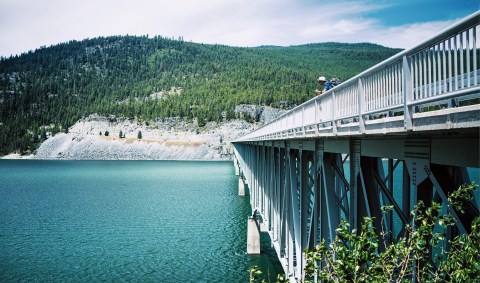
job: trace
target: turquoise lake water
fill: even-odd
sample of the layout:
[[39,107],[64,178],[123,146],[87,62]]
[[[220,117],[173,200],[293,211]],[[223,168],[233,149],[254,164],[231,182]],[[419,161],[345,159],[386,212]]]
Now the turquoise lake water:
[[268,236],[262,234],[262,253],[259,257],[245,255],[247,217],[251,211],[247,198],[237,196],[238,181],[231,162],[145,161],[52,161],[0,160],[0,282],[35,281],[51,282],[108,281],[160,282],[248,282],[248,269],[257,264],[273,281],[281,270],[273,249],[269,248]]
[[[234,175],[233,162],[145,161],[66,161],[0,160],[0,282],[34,281],[47,282],[79,282],[118,281],[151,282],[248,282],[248,269],[257,264],[273,283],[276,277],[282,270],[266,234],[262,232],[262,255],[250,256],[245,255],[247,217],[251,212],[248,198],[237,196],[238,179]],[[398,202],[401,189],[401,165],[395,172],[394,194]],[[470,178],[479,184],[480,170],[469,168]],[[399,230],[400,220],[394,215],[395,228]],[[478,189],[476,194],[477,202],[480,198]]]

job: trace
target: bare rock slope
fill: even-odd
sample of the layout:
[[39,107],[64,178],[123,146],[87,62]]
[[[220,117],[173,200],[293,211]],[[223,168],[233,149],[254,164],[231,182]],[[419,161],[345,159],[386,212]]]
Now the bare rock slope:
[[[196,121],[188,122],[180,118],[173,117],[154,122],[141,122],[133,119],[117,118],[107,118],[94,114],[80,120],[70,128],[67,134],[61,133],[47,139],[38,149],[34,158],[39,159],[105,160],[221,160],[227,160],[232,158],[233,149],[231,142],[258,127],[281,115],[285,111],[269,107],[250,105],[241,105],[235,109],[238,118],[248,115],[258,122],[253,124],[242,120],[235,120],[221,123],[211,122],[202,127],[198,127]],[[141,138],[138,137],[141,131]]]
[[[35,159],[63,159],[86,160],[135,160],[139,159],[156,160],[226,160],[231,158],[232,148],[230,141],[247,133],[253,129],[252,124],[239,120],[222,123],[210,123],[198,130],[194,123],[188,123],[181,120],[171,119],[156,123],[139,123],[133,120],[123,119],[110,120],[104,117],[93,115],[79,121],[69,129],[69,134],[62,133],[48,139],[37,150]],[[142,138],[137,138],[140,131]],[[120,138],[120,130],[124,137]],[[104,135],[108,131],[108,136]]]

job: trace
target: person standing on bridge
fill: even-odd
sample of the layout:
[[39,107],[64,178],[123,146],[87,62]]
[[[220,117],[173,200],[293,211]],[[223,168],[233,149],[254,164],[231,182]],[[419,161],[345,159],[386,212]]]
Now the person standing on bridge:
[[322,94],[334,87],[333,86],[329,81],[327,81],[325,77],[321,76],[317,80],[321,87],[322,86],[323,86],[323,90],[320,90],[316,89],[315,92],[318,95]]

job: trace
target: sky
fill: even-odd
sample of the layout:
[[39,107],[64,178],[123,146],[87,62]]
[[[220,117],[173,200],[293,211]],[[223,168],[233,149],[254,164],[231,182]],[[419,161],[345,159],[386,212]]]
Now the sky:
[[480,9],[480,0],[222,0],[61,0],[0,0],[0,56],[6,57],[58,43],[100,36],[121,35],[159,35],[171,38],[183,37],[184,41],[235,46],[250,46],[271,45],[284,46],[323,42],[371,42],[390,47],[411,48],[462,18]]

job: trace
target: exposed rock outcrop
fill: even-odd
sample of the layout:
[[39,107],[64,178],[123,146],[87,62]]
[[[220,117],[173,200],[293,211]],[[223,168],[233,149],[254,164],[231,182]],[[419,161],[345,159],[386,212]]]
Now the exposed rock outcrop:
[[250,120],[254,122],[258,122],[263,125],[278,117],[286,111],[281,109],[264,106],[255,105],[247,104],[243,104],[235,106],[235,114],[237,118],[243,119]]
[[[69,129],[69,134],[61,133],[46,140],[37,150],[36,159],[113,160],[136,160],[140,159],[153,160],[222,160],[231,159],[232,148],[231,141],[253,130],[253,125],[244,121],[237,120],[219,124],[212,121],[200,130],[193,124],[178,118],[172,118],[157,122],[143,123],[134,120],[122,119],[109,119],[95,115],[93,115],[79,121]],[[141,131],[142,138],[138,139],[138,131]],[[124,137],[120,138],[120,130]],[[108,136],[104,135],[108,130]]]

